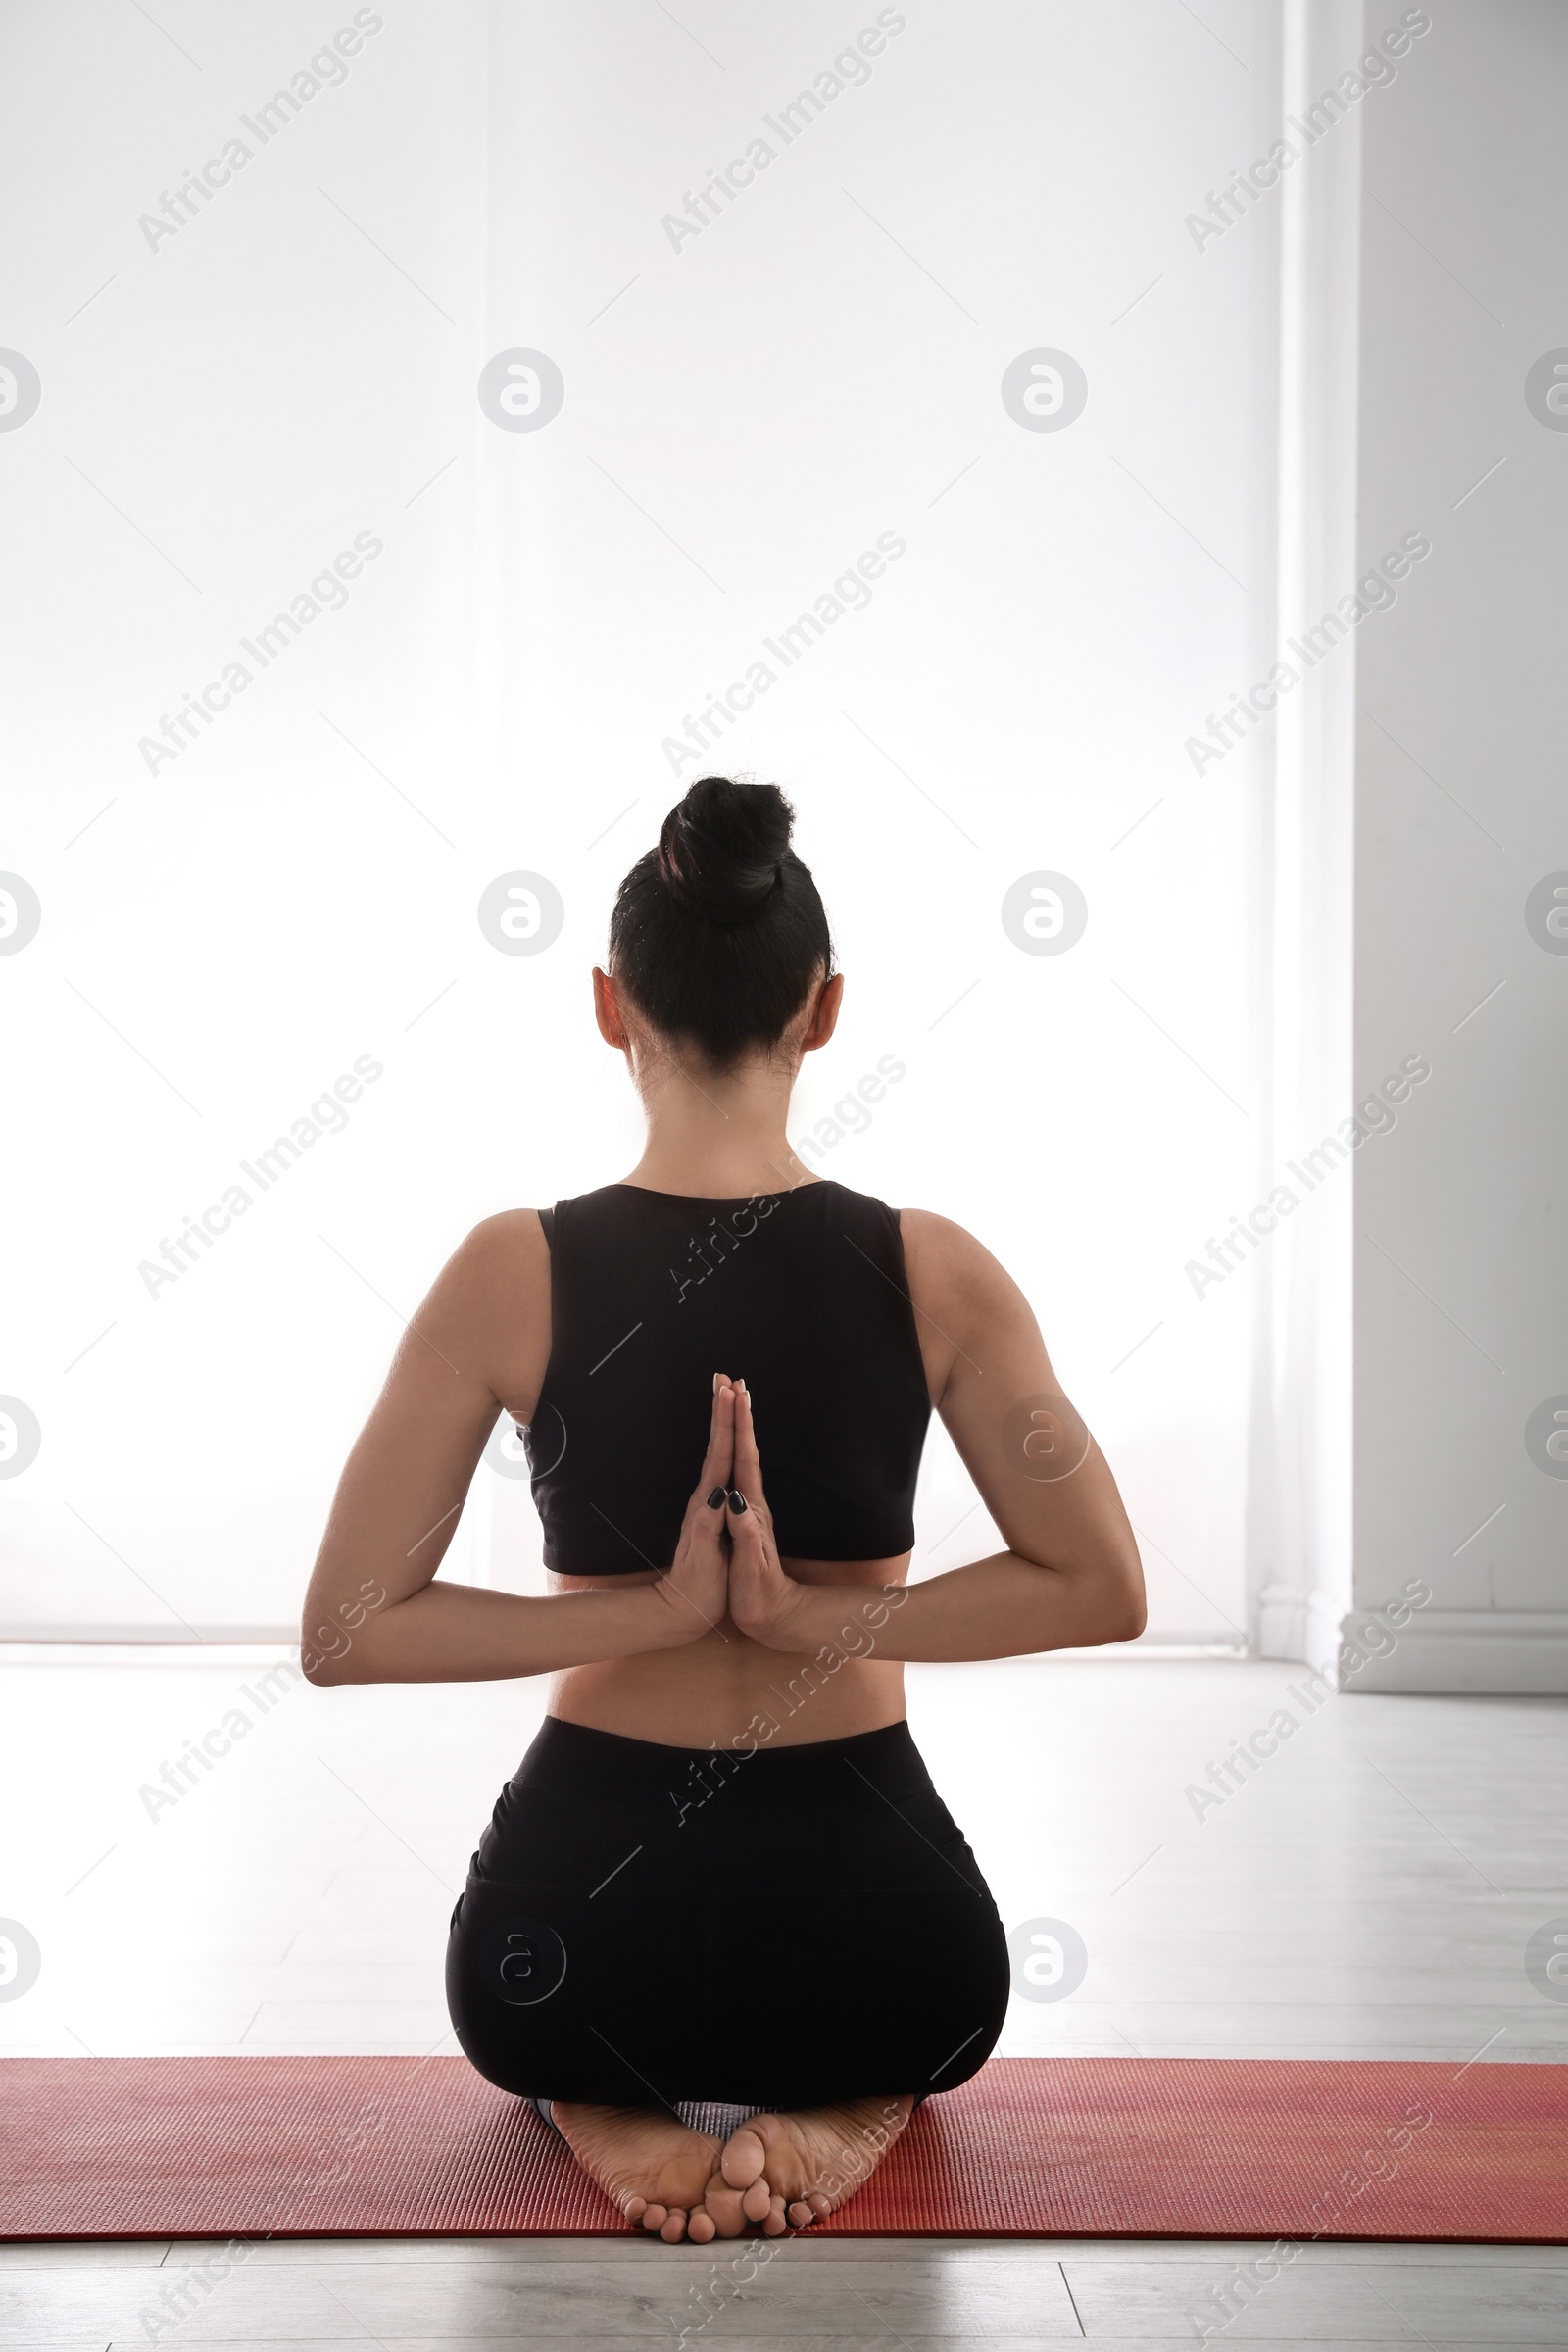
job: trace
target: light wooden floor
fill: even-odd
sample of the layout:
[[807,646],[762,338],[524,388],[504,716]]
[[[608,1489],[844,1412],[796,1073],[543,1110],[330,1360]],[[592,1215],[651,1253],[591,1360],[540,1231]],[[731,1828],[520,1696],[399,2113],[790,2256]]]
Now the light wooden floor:
[[204,2295],[187,2267],[211,2257],[210,2246],[0,2247],[0,2341],[35,2352],[127,2352],[130,2346],[276,2347],[278,2352],[340,2352],[345,2345],[397,2347],[397,2351],[645,2352],[660,2346],[702,2346],[928,2352],[984,2341],[1004,2352],[1082,2342],[1154,2352],[1197,2346],[1205,2314],[1216,2345],[1392,2347],[1563,2346],[1568,2306],[1568,2252],[1539,2249],[1318,2247],[1232,2305],[1241,2315],[1220,2328],[1213,2301],[1261,2251],[1255,2243],[1039,2242],[1022,2245],[788,2240],[770,2262],[756,2241],[721,2251],[583,2240],[270,2243]]
[[[1008,1921],[1066,1919],[1088,1943],[1088,1974],[1069,2001],[1013,2004],[1003,2051],[1387,2056],[1560,2062],[1568,2055],[1568,2006],[1538,1993],[1523,1969],[1531,1932],[1568,1911],[1568,1706],[1553,1700],[1335,1698],[1309,1713],[1295,1670],[1277,1665],[1129,1660],[911,1670],[911,1722]],[[451,2048],[438,1977],[446,1921],[479,1827],[537,1721],[543,1694],[524,1686],[319,1693],[292,1686],[260,1707],[255,1657],[149,1666],[0,1662],[0,1767],[13,1793],[0,1912],[28,1926],[43,1953],[37,1984],[0,2008],[0,2052]],[[1568,2254],[1561,2250],[1315,2246],[1267,2281],[1235,2280],[1256,2245],[813,2241],[715,2249],[553,2240],[269,2243],[203,2287],[207,2246],[0,2247],[0,2344],[122,2352],[131,2345],[444,2348],[694,2345],[932,2347],[986,2338],[1004,2348],[1080,2339],[1152,2347],[1246,2341],[1307,2346],[1568,2344]],[[1186,1789],[1283,1704],[1300,1726],[1257,1775],[1200,1818]],[[137,1791],[236,1705],[252,1727],[177,1802],[151,1813]]]

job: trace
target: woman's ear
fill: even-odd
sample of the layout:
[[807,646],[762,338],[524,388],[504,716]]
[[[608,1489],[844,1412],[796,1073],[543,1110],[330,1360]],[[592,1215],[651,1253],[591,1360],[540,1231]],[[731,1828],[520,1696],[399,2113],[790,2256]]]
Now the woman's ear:
[[802,1040],[802,1053],[819,1049],[830,1040],[836,1027],[843,999],[844,975],[838,973],[820,983],[811,1013]]
[[596,1020],[600,1033],[608,1045],[618,1051],[628,1051],[629,1042],[614,979],[600,967],[594,966],[592,978]]

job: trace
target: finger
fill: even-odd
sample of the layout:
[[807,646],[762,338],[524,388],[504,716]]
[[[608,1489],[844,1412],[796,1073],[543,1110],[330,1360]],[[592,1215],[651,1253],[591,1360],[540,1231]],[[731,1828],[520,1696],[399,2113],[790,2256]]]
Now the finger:
[[688,1504],[688,1525],[706,1518],[719,1519],[719,1505],[708,1506],[707,1497],[717,1488],[727,1488],[733,1478],[733,1441],[735,1406],[735,1388],[723,1375],[715,1378],[708,1445],[699,1478]]
[[738,1486],[752,1506],[765,1511],[766,1506],[751,1398],[743,1381],[735,1384],[733,1483]]
[[715,1379],[708,1453],[705,1459],[705,1494],[714,1484],[727,1483],[733,1475],[733,1461],[736,1398],[735,1385],[721,1373]]
[[[777,1579],[782,1573],[768,1527],[763,1517],[746,1501],[742,1489],[735,1487],[730,1490],[726,1501],[725,1519],[731,1539],[731,1568],[745,1576]],[[737,1497],[746,1507],[737,1509]]]

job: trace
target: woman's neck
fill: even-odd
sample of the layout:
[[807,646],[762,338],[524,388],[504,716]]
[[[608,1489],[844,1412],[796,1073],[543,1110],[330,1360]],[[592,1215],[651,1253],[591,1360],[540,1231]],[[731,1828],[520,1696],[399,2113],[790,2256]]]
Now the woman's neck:
[[728,1200],[791,1190],[810,1176],[789,1148],[786,1125],[794,1073],[759,1059],[721,1077],[667,1061],[656,1075],[639,1073],[649,1126],[644,1152],[625,1181],[656,1191]]

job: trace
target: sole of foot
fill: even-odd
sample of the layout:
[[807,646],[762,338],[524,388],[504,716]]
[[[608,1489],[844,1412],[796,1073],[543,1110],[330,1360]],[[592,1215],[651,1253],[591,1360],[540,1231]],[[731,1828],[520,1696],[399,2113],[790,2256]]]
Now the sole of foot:
[[739,2197],[742,2211],[776,2235],[766,2217],[782,2211],[784,2227],[804,2228],[837,2210],[865,2182],[905,2128],[914,2107],[911,2095],[868,2097],[809,2110],[754,2115],[731,2135],[722,2149],[718,2168],[724,2184]]
[[705,2199],[710,2182],[722,2191],[726,2185],[718,2166],[720,2143],[714,2135],[696,2132],[665,2112],[555,2101],[552,2113],[577,2161],[628,2221],[673,2244],[688,2235],[697,2243],[709,2242],[724,2225],[707,2211]]

